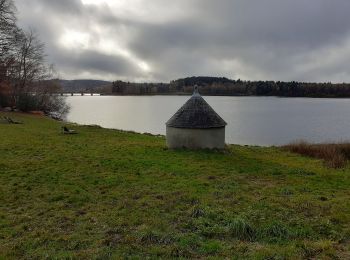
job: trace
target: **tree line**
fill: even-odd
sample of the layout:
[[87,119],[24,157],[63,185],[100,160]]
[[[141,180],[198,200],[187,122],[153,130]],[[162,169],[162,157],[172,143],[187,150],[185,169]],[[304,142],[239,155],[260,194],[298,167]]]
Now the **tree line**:
[[234,80],[223,77],[189,77],[171,81],[170,83],[134,83],[119,81],[113,82],[111,94],[120,95],[139,95],[172,94],[191,94],[195,85],[199,86],[200,93],[204,95],[240,96],[270,96],[293,97],[350,97],[350,84],[346,83],[339,83],[335,84],[330,82],[322,83],[318,83],[298,82],[294,81],[290,82],[276,81],[252,81]]
[[46,63],[45,45],[40,40],[37,34],[32,30],[26,31],[18,27],[16,15],[17,11],[13,0],[0,0],[0,108],[6,106],[23,111],[40,110],[46,113],[55,113],[61,115],[69,110],[63,99],[57,96],[50,95],[57,92],[60,87],[58,80],[52,80],[55,76],[53,65]]

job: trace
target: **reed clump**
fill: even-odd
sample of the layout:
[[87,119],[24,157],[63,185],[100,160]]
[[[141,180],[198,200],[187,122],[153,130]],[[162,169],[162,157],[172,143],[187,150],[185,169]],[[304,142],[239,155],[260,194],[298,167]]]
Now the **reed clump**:
[[324,160],[327,167],[334,168],[342,168],[346,166],[350,157],[350,142],[342,143],[335,143],[315,144],[309,143],[305,141],[299,141],[283,146],[283,149],[306,156],[310,157]]

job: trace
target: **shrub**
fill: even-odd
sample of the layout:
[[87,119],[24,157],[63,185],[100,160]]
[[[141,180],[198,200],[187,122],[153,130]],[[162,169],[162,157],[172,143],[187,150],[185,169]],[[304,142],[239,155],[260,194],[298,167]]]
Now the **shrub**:
[[9,104],[7,96],[4,95],[0,93],[0,108],[9,106]]
[[27,94],[23,94],[19,96],[17,102],[17,108],[22,111],[25,112],[37,110],[41,110],[39,108],[39,101],[38,97],[33,95]]
[[23,94],[18,97],[17,106],[18,109],[24,112],[33,111],[41,111],[48,115],[51,115],[55,117],[60,118],[64,116],[69,110],[69,106],[65,103],[65,98],[57,95],[41,94],[31,95],[33,94]]

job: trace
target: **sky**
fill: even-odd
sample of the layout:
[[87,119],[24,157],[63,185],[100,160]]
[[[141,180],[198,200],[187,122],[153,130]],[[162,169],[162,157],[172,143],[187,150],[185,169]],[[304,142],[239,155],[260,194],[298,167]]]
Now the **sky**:
[[33,29],[46,45],[47,60],[55,65],[60,77],[66,79],[82,79],[125,80],[135,82],[168,82],[174,79],[190,76],[221,76],[233,79],[252,80],[269,80],[319,82],[350,82],[350,0],[344,0],[113,0],[15,0],[18,11],[19,25],[26,30]]

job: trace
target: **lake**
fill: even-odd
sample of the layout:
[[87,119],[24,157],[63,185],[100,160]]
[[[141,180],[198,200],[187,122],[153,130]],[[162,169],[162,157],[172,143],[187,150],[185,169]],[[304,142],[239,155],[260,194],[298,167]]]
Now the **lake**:
[[[304,140],[312,142],[337,142],[350,140],[350,99],[328,99],[261,97],[211,97],[203,97],[228,124],[226,131],[226,142],[230,144],[253,145],[269,146],[286,144],[298,140]],[[142,133],[165,134],[165,123],[187,100],[190,96],[73,96],[67,98],[67,103],[71,106],[71,110],[67,117],[67,121],[82,124],[93,124],[108,128],[136,131]]]

